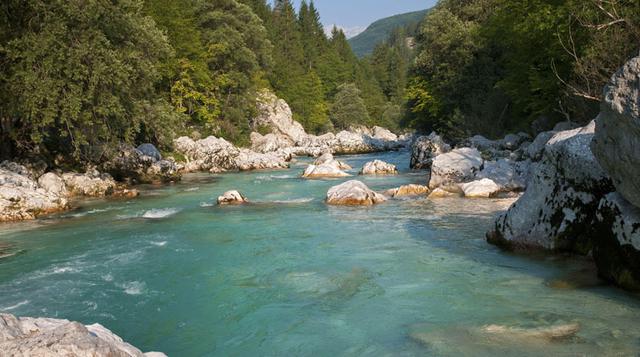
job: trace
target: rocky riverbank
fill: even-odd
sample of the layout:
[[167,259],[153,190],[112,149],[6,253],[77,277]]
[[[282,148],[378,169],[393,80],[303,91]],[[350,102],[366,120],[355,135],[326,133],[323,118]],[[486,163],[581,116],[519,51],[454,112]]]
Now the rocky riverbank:
[[84,357],[107,356],[140,357],[144,356],[151,357],[166,357],[164,353],[154,352],[144,353],[135,347],[125,342],[119,337],[106,328],[99,324],[87,325],[60,319],[23,317],[19,318],[9,314],[0,314],[0,354],[4,356],[65,356]]

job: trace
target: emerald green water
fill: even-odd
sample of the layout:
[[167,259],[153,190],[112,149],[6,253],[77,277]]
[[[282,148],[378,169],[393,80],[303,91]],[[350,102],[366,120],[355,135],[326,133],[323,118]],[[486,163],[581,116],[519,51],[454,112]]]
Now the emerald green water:
[[[290,170],[216,175],[192,175],[177,185],[143,189],[143,196],[136,200],[83,202],[81,209],[38,221],[0,226],[0,245],[9,244],[16,255],[0,260],[0,310],[22,316],[46,316],[102,324],[142,350],[162,351],[171,356],[346,356],[537,355],[636,355],[640,349],[640,302],[636,297],[605,285],[592,284],[570,289],[555,280],[581,281],[592,273],[585,262],[556,258],[525,258],[504,253],[485,243],[484,236],[496,213],[508,207],[509,201],[446,199],[433,202],[423,198],[395,200],[370,208],[329,207],[322,201],[328,188],[344,180],[307,181],[297,178],[305,165],[302,161]],[[473,333],[487,324],[534,328],[578,322],[579,333],[569,340],[545,341],[508,337],[486,338]],[[409,173],[407,152],[344,157],[355,169],[374,157],[399,164],[403,174],[393,177],[369,177],[361,179],[374,189],[386,189],[406,183],[423,183],[424,173]],[[233,207],[212,206],[216,196],[230,189],[239,189],[255,204]]]

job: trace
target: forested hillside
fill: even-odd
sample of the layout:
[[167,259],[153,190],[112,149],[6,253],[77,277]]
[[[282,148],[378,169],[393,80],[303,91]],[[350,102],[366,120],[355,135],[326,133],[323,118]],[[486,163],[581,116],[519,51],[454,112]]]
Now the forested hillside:
[[366,30],[350,39],[349,42],[354,52],[358,57],[362,57],[370,55],[376,46],[385,41],[391,35],[393,31],[399,28],[410,29],[416,29],[424,18],[428,10],[423,10],[402,14],[396,15],[386,18],[378,20],[368,26]]
[[544,127],[564,119],[584,123],[594,118],[597,113],[603,87],[613,73],[640,49],[640,7],[636,0],[553,1],[549,0],[441,0],[437,6],[429,12],[421,28],[418,38],[419,53],[411,71],[407,92],[408,104],[407,120],[409,125],[425,130],[437,130],[450,137],[461,137],[478,133],[490,136],[500,136],[507,130],[529,130],[532,123]]
[[[295,117],[310,132],[318,133],[347,127],[354,124],[397,126],[401,114],[390,92],[382,90],[381,83],[368,62],[358,60],[352,51],[343,32],[335,28],[330,37],[324,33],[319,14],[313,3],[304,2],[295,10],[290,0],[278,0],[271,6],[264,0],[124,0],[106,2],[95,0],[6,0],[0,6],[0,151],[0,157],[35,156],[57,161],[90,162],[104,159],[119,142],[152,142],[164,150],[171,150],[172,139],[181,134],[217,135],[243,145],[248,142],[250,120],[255,114],[256,93],[264,88],[273,90],[291,105]],[[358,104],[344,106],[345,100]]]

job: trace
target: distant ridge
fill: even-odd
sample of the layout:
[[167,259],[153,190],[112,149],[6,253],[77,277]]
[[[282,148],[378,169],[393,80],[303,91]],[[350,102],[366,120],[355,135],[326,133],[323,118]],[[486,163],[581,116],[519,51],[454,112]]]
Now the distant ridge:
[[396,15],[378,20],[373,23],[363,32],[348,40],[355,54],[359,57],[363,57],[371,54],[376,45],[386,40],[393,30],[398,27],[403,27],[420,22],[424,18],[428,11],[427,9],[419,11]]

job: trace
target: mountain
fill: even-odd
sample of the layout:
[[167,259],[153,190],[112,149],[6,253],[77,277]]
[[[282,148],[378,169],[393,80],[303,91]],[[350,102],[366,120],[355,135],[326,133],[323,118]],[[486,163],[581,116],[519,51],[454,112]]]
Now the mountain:
[[422,10],[393,16],[379,20],[373,23],[363,32],[348,40],[355,54],[359,57],[363,57],[372,53],[375,46],[379,43],[385,41],[394,29],[398,27],[404,27],[419,23],[424,18],[428,11],[429,10]]

